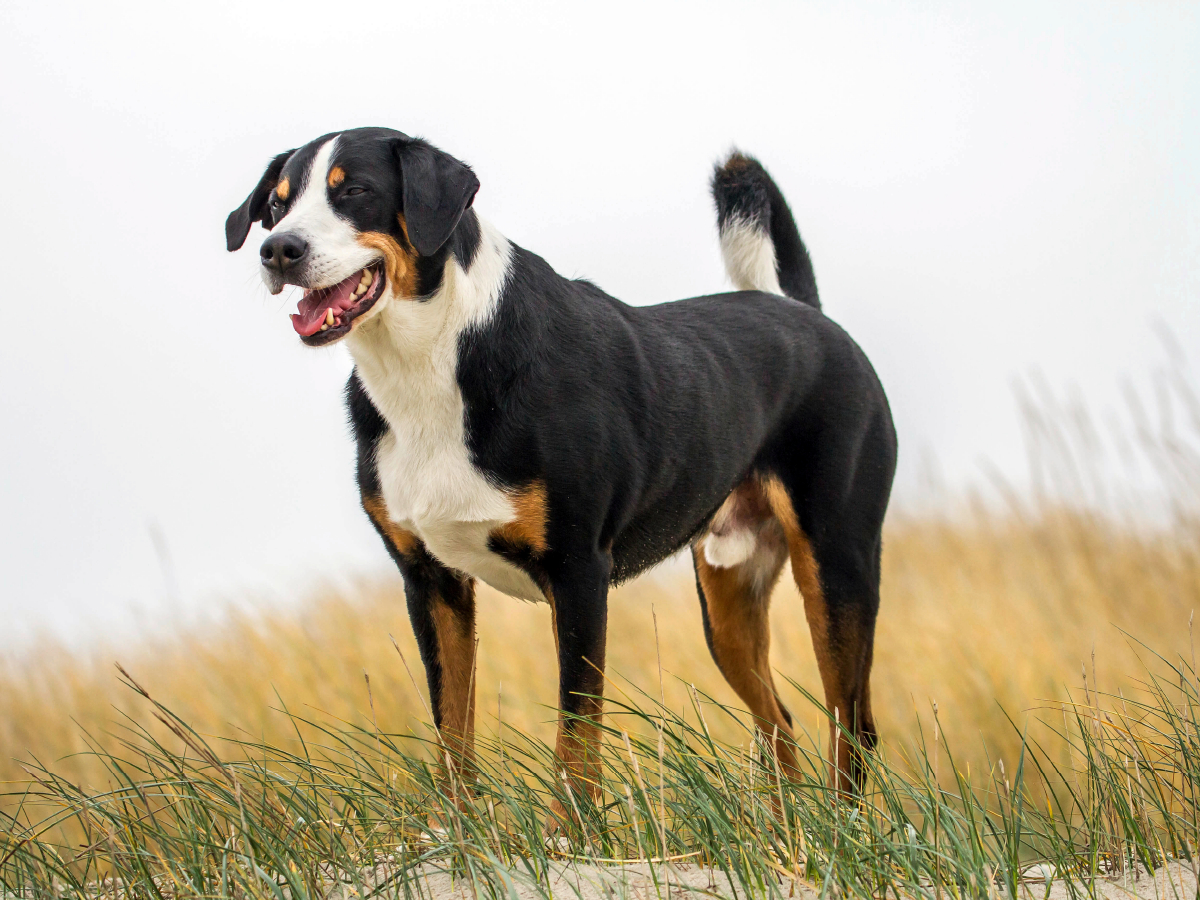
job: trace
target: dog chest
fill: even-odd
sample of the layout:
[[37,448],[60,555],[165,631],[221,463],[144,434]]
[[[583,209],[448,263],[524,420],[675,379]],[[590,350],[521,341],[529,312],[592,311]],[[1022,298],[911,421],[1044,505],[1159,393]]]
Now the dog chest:
[[480,246],[467,272],[453,258],[447,262],[441,286],[435,294],[418,302],[394,302],[348,338],[364,389],[389,428],[375,447],[376,470],[389,518],[421,539],[430,553],[447,567],[475,577],[508,594],[536,602],[545,599],[528,574],[489,549],[490,533],[514,521],[518,515],[511,498],[473,464],[466,441],[464,400],[456,377],[460,337],[467,329],[481,327],[493,315],[509,267],[511,248],[506,240],[480,219]]
[[502,592],[531,602],[542,602],[546,598],[528,574],[489,549],[490,533],[515,519],[515,512],[507,494],[494,486],[472,465],[464,440],[431,442],[429,429],[398,430],[394,428],[381,438],[376,451],[376,464],[383,497],[390,519],[419,537],[433,556],[450,568],[479,579]]

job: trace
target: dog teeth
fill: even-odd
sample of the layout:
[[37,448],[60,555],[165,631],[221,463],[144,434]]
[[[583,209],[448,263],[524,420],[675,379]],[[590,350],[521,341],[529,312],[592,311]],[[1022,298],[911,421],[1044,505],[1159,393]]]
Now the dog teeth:
[[322,332],[327,331],[329,326],[325,324],[322,324],[320,330]]
[[364,270],[359,284],[364,287],[368,287],[373,279],[372,273],[368,270]]
[[367,284],[359,283],[354,292],[354,296],[358,297],[363,295],[367,289]]
[[334,325],[335,321],[334,314],[332,308],[328,308],[325,319],[325,325],[330,326]]

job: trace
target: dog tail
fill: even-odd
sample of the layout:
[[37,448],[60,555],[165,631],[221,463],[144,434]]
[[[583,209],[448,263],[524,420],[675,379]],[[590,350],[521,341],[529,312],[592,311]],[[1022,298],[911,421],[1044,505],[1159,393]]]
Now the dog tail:
[[734,150],[726,160],[715,167],[711,187],[717,209],[720,240],[726,271],[737,289],[782,294],[820,309],[820,302],[811,261],[787,203],[778,187],[758,160]]

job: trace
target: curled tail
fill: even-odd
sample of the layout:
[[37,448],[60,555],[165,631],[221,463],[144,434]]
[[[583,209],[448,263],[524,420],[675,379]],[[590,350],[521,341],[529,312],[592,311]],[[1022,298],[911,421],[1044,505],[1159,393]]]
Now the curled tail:
[[728,275],[739,290],[753,290],[786,295],[820,310],[820,303],[812,264],[789,208],[780,190],[760,162],[735,150],[726,160],[715,167],[711,188],[717,209],[720,240],[724,262]]

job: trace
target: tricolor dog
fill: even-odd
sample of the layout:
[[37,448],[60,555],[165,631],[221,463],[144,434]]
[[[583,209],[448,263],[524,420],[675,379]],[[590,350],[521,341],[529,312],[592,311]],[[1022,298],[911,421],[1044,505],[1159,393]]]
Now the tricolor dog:
[[[690,545],[708,645],[719,668],[768,736],[778,733],[777,751],[785,772],[796,771],[790,715],[776,692],[768,659],[770,595],[787,560],[802,594],[829,710],[869,748],[876,742],[869,687],[879,595],[881,531],[895,467],[896,438],[884,390],[862,350],[821,310],[811,263],[783,195],[757,160],[734,152],[711,179],[726,269],[737,290],[645,307],[628,307],[589,282],[562,278],[540,257],[512,243],[471,208],[479,183],[469,166],[420,139],[379,127],[332,133],[274,158],[249,196],[225,223],[229,251],[242,247],[254,221],[271,230],[260,249],[262,277],[273,294],[292,284],[305,289],[291,322],[310,347],[344,341],[356,364],[345,391],[355,437],[361,503],[401,571],[437,726],[463,762],[472,754],[476,579],[513,596],[551,605],[559,664],[558,758],[577,780],[590,782],[603,690],[608,590]],[[864,762],[841,740],[832,769],[844,791],[861,783]]]

